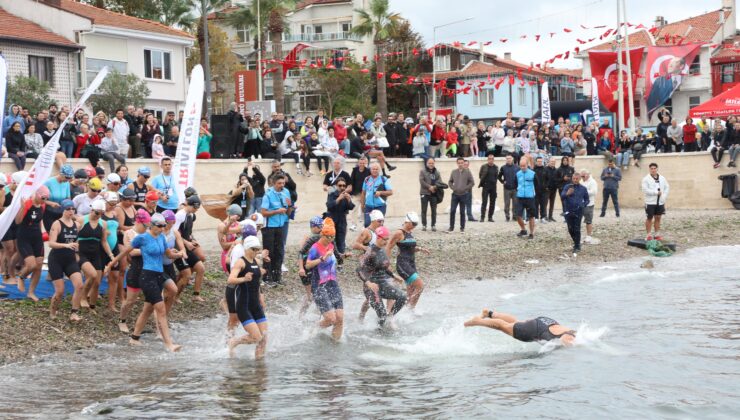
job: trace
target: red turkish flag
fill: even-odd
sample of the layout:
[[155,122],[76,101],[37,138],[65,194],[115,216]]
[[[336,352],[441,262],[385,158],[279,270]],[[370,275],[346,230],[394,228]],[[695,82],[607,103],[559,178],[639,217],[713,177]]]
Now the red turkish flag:
[[282,63],[282,76],[284,80],[287,75],[288,70],[293,68],[298,67],[297,57],[299,53],[310,46],[309,44],[298,43],[285,58]]
[[689,75],[689,67],[701,50],[701,44],[695,45],[655,47],[649,47],[646,58],[646,72],[645,89],[644,95],[647,99],[648,117],[670,98],[680,85],[684,77]]
[[[617,53],[609,51],[589,51],[589,58],[592,76],[597,80],[598,93],[601,103],[612,112],[617,112],[618,108],[618,101],[614,97],[614,92],[618,90],[618,71],[623,72],[623,91],[627,92],[628,88],[627,83],[627,68],[626,64],[627,55],[627,51],[623,51],[622,60],[623,63],[620,70],[617,63]],[[641,64],[644,48],[633,48],[629,52],[631,62],[633,88],[634,90],[637,80],[637,74]],[[625,118],[628,116],[628,112],[624,112]],[[628,107],[627,100],[624,104]]]

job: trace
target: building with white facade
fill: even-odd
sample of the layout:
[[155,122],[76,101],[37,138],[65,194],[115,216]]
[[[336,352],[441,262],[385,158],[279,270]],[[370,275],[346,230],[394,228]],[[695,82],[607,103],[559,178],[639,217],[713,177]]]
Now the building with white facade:
[[[302,51],[297,60],[305,60],[309,63],[320,60],[324,63],[333,58],[340,56],[351,56],[361,63],[364,56],[372,60],[374,49],[372,37],[359,37],[351,33],[352,27],[359,23],[359,16],[354,9],[367,9],[370,0],[306,0],[298,3],[295,9],[287,17],[288,24],[284,33],[282,49],[284,57],[299,43],[309,44],[311,47]],[[229,34],[233,50],[239,57],[241,62],[249,65],[250,70],[256,67],[256,54],[254,50],[254,34],[247,28],[236,28],[227,24],[225,17],[242,7],[251,7],[251,0],[235,1],[221,12],[210,15],[209,19]],[[298,68],[289,71],[285,82],[286,112],[295,115],[314,115],[320,105],[319,96],[314,92],[300,90],[299,81],[306,73]],[[269,74],[263,80],[264,98],[272,99],[272,78]],[[267,38],[265,59],[271,58],[271,44]]]
[[[184,104],[187,89],[186,58],[194,42],[193,37],[187,33],[159,23],[120,14],[70,0],[0,0],[0,5],[6,12],[31,22],[81,47],[70,57],[71,65],[67,65],[65,72],[69,82],[77,93],[81,92],[105,65],[120,72],[133,74],[145,81],[151,92],[144,107],[160,116],[169,111],[178,111]],[[74,103],[67,98],[64,103]]]

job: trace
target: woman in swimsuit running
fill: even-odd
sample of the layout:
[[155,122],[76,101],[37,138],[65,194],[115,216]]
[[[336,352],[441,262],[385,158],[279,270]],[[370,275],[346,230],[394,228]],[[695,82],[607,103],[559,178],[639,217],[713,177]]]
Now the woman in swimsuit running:
[[512,315],[487,309],[483,309],[481,315],[472,318],[464,323],[465,327],[479,326],[492,328],[503,332],[520,341],[527,342],[537,341],[541,342],[545,341],[558,340],[564,345],[568,346],[573,345],[576,335],[576,331],[561,325],[556,321],[550,318],[544,317],[539,317],[524,321],[519,321]]

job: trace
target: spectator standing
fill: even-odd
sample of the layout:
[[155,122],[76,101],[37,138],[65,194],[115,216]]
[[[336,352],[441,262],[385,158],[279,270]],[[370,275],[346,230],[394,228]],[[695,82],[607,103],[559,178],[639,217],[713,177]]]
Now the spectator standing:
[[358,160],[357,165],[353,168],[350,176],[351,194],[353,197],[356,205],[352,212],[350,230],[355,231],[357,224],[364,224],[364,217],[362,213],[363,202],[362,197],[363,184],[365,179],[370,176],[370,170],[368,167],[368,161],[366,157],[360,156]]
[[504,210],[507,223],[511,220],[510,216],[511,212],[512,202],[516,205],[516,197],[517,183],[516,173],[518,172],[518,168],[514,164],[514,158],[510,155],[506,155],[506,164],[502,166],[498,174],[498,180],[504,185]]
[[177,183],[171,172],[173,164],[171,158],[165,156],[160,162],[161,174],[151,179],[151,187],[159,193],[159,199],[157,205],[157,212],[161,213],[166,210],[172,210],[173,212],[177,212],[179,207],[179,200],[177,190],[176,191]]
[[[125,143],[128,147],[127,152],[130,151],[132,139],[135,143],[137,139],[140,145],[140,138],[135,136],[130,136],[130,128],[127,119],[124,119],[124,111],[121,109],[117,109],[114,117],[108,124],[108,128],[113,129],[113,136],[119,148],[119,152],[117,153],[123,154],[123,150],[121,149],[120,145]],[[130,155],[138,157],[141,156],[138,151],[132,151]]]
[[494,222],[493,218],[497,196],[497,183],[499,170],[498,166],[494,163],[494,156],[493,151],[489,151],[487,158],[487,162],[480,167],[479,172],[479,183],[478,187],[482,189],[482,198],[480,214],[480,223],[484,222],[486,218],[486,209],[488,206],[488,222]]
[[262,230],[263,244],[268,253],[270,260],[265,263],[268,274],[266,283],[272,285],[281,285],[282,268],[284,253],[283,232],[283,228],[288,222],[289,217],[293,212],[295,208],[288,191],[285,187],[286,179],[284,174],[277,174],[273,179],[273,186],[266,191],[261,206],[261,214],[266,219],[265,226]]
[[527,236],[527,230],[523,219],[526,211],[529,227],[529,232],[528,239],[534,239],[535,221],[537,213],[535,198],[535,187],[536,179],[534,171],[530,170],[528,166],[528,158],[522,157],[519,164],[519,170],[516,174],[517,185],[516,196],[516,212],[517,222],[520,228],[519,237]]
[[263,198],[265,194],[266,180],[265,176],[261,172],[259,166],[249,162],[243,173],[249,174],[250,168],[252,172],[252,177],[247,177],[254,193],[249,212],[250,215],[261,210]]
[[475,185],[474,179],[469,169],[465,168],[465,159],[459,156],[456,161],[457,167],[451,174],[448,183],[451,190],[451,197],[450,220],[449,232],[454,232],[455,218],[458,205],[460,208],[460,232],[463,233],[465,229],[467,196]]
[[[125,116],[123,116],[123,110],[116,110],[116,120],[125,119],[126,125],[126,131],[125,135],[129,146],[130,156],[128,157],[137,158],[141,156],[141,142],[142,136],[140,127],[144,124],[143,117],[137,116],[134,105],[128,105]],[[111,128],[114,128],[114,137],[123,136],[123,129],[120,129],[120,135],[114,124]],[[121,111],[121,117],[117,114]],[[109,122],[109,128],[111,125]]]
[[581,178],[581,183],[587,190],[589,199],[588,203],[584,209],[583,215],[587,234],[583,242],[586,243],[592,243],[593,221],[595,202],[595,197],[597,193],[598,186],[588,170],[580,170]]
[[683,133],[683,138],[684,152],[694,152],[699,151],[699,144],[696,138],[697,130],[697,126],[693,124],[693,118],[687,117],[685,121],[685,124],[682,129]]
[[615,210],[616,217],[620,217],[620,213],[618,197],[619,182],[621,181],[622,177],[621,171],[615,164],[613,159],[609,161],[609,162],[607,167],[603,169],[600,177],[603,183],[603,197],[600,217],[605,217],[607,207],[610,196]]
[[[143,154],[145,158],[152,158],[152,145],[154,142],[154,135],[162,135],[162,130],[153,114],[147,114],[141,131],[140,138],[141,147],[143,147]],[[136,153],[138,156],[138,148]]]
[[164,140],[164,151],[165,155],[174,158],[176,154],[180,131],[179,130],[179,126],[173,125],[170,129],[169,135],[165,135]]
[[387,210],[386,199],[394,193],[388,177],[381,175],[380,163],[375,162],[370,165],[370,175],[363,181],[362,190],[362,206],[364,217],[364,227],[367,227],[370,223],[369,213],[373,210],[379,210],[384,216]]
[[580,184],[580,173],[574,172],[571,180],[567,184],[563,186],[561,193],[561,198],[563,202],[563,212],[568,229],[569,234],[573,242],[573,254],[580,252],[581,238],[581,225],[584,209],[587,205],[589,201],[588,192],[586,188]]
[[419,173],[420,189],[421,207],[422,215],[421,213],[422,230],[426,232],[427,226],[427,208],[431,206],[431,231],[436,232],[436,223],[438,199],[438,183],[441,182],[441,175],[435,167],[435,159],[430,157],[425,160],[425,166]]
[[[644,177],[641,184],[644,200],[646,212],[646,219],[645,226],[647,234],[646,240],[662,240],[663,238],[660,232],[661,221],[662,217],[665,213],[665,205],[669,190],[669,185],[666,179],[658,173],[658,165],[655,163],[650,163],[649,168],[649,174]],[[654,226],[654,235],[652,230]]]
[[547,214],[548,186],[549,182],[548,177],[548,173],[543,163],[544,161],[542,157],[538,156],[535,161],[535,166],[533,170],[535,174],[535,202],[536,208],[535,218],[539,218],[540,223],[547,223]]
[[570,164],[570,158],[564,155],[561,160],[561,164],[556,173],[556,178],[558,182],[558,192],[561,197],[561,205],[563,205],[562,200],[562,190],[564,186],[571,182],[571,178],[574,172],[574,168]]
[[330,190],[326,203],[328,216],[334,221],[336,233],[335,242],[339,253],[344,254],[346,249],[347,219],[347,215],[355,206],[352,202],[351,195],[347,189],[349,184],[347,178],[338,178],[335,187]]
[[228,130],[227,135],[229,140],[229,144],[233,145],[229,151],[231,157],[235,157],[239,154],[238,145],[242,143],[241,138],[240,129],[241,125],[244,121],[244,117],[239,113],[236,102],[231,102],[229,108],[227,115],[228,125]]
[[665,115],[661,118],[661,122],[657,125],[655,133],[656,133],[656,143],[655,147],[656,153],[670,151],[670,143],[668,133],[668,128],[671,127],[670,116]]
[[199,135],[197,149],[196,154],[197,152],[196,159],[211,159],[210,147],[212,138],[212,134],[209,132],[208,127],[201,124],[199,131]]
[[550,158],[545,169],[545,173],[547,197],[547,208],[548,212],[547,219],[548,222],[554,222],[553,214],[556,196],[557,196],[559,184],[557,170],[555,166],[556,160],[552,158]]

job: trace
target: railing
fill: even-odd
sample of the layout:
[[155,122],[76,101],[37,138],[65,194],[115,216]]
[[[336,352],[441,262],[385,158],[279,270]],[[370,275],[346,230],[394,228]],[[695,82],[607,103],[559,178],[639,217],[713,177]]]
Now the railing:
[[311,34],[307,33],[297,34],[283,34],[283,42],[314,42],[329,41],[342,40],[361,41],[363,38],[350,32],[330,32],[328,33],[317,33]]

